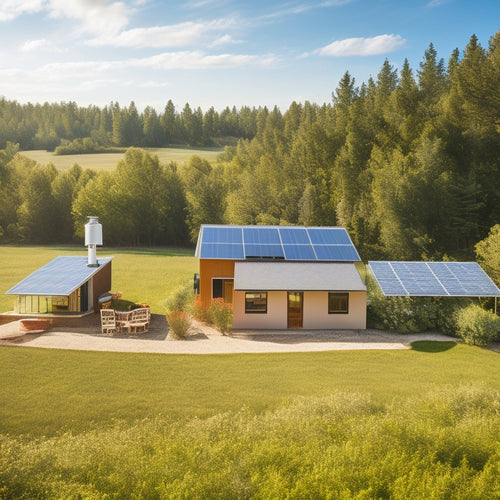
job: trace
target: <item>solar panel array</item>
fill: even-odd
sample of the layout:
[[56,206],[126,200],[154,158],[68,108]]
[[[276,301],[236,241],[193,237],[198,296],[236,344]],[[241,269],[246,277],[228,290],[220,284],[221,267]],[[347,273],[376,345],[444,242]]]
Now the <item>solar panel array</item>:
[[374,276],[384,295],[389,296],[440,296],[475,297],[500,296],[499,289],[476,262],[418,262],[370,261],[369,265]]
[[196,256],[206,259],[230,259],[235,260],[258,259],[274,259],[308,261],[357,261],[361,260],[346,230],[339,227],[301,227],[279,226],[214,226],[206,225],[201,228],[196,251]]
[[69,295],[84,283],[104,265],[111,261],[111,257],[98,258],[98,262],[101,267],[87,267],[88,259],[86,256],[59,256],[54,259],[44,266],[40,268],[5,293],[12,295]]

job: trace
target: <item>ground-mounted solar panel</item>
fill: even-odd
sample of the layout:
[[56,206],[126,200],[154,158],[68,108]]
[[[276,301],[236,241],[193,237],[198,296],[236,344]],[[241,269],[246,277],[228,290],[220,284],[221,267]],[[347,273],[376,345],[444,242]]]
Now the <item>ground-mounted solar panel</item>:
[[476,262],[380,262],[370,261],[369,266],[384,295],[411,296],[426,296],[475,297],[500,296],[500,290]]
[[397,276],[389,262],[376,261],[370,262],[370,266],[375,277],[384,295],[391,296],[399,296],[406,295],[406,290]]
[[446,291],[440,282],[432,271],[428,266],[426,262],[393,262],[393,268],[409,295],[414,296],[436,296],[447,295]]

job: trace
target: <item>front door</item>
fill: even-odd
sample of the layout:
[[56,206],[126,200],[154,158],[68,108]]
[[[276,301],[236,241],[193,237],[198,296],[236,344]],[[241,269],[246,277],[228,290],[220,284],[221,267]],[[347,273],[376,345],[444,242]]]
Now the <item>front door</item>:
[[303,292],[288,292],[288,303],[287,326],[289,328],[302,328],[303,324]]

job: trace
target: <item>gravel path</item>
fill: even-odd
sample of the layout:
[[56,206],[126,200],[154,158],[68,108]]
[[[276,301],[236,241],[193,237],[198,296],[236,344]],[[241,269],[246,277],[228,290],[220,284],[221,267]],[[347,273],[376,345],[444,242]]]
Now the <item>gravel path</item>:
[[159,353],[192,354],[253,353],[322,351],[365,349],[409,349],[411,342],[418,340],[455,341],[456,339],[439,334],[428,333],[407,335],[392,334],[376,330],[290,330],[286,331],[270,330],[234,331],[231,336],[224,336],[209,326],[195,321],[190,331],[190,335],[184,340],[175,340],[168,331],[168,325],[163,315],[153,315],[150,331],[144,334],[126,334],[113,337],[100,333],[99,315],[91,315],[81,319],[78,326],[59,328],[51,328],[45,332],[27,333],[21,332],[17,321],[0,327],[0,345],[11,345],[29,347],[100,351]]

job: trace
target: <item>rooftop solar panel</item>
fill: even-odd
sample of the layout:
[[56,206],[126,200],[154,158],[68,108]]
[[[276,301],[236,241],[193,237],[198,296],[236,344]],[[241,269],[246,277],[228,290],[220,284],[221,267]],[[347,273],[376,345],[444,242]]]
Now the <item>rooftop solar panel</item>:
[[284,258],[284,254],[283,250],[282,245],[274,244],[245,244],[244,246],[245,254],[246,258]]
[[298,228],[280,228],[279,232],[281,236],[282,243],[285,245],[289,244],[308,245],[311,243],[309,239],[308,233],[306,229],[297,227]]
[[6,292],[6,294],[13,295],[60,295],[64,296],[69,295],[87,281],[105,265],[111,261],[113,257],[104,257],[98,258],[99,267],[87,267],[88,259],[86,256],[59,256],[37,270]]
[[344,228],[308,228],[308,233],[313,244],[332,245],[352,245],[352,243],[347,232]]
[[224,226],[207,226],[203,228],[203,241],[207,243],[242,243],[242,233],[241,228],[236,227]]
[[223,245],[216,243],[204,243],[201,248],[200,258],[213,259],[231,259],[240,260],[244,259],[244,252],[242,244],[232,244],[228,243]]
[[259,227],[243,227],[243,236],[245,244],[277,244],[277,245],[281,244],[280,236],[277,228]]
[[287,244],[283,245],[286,260],[316,260],[316,256],[312,247],[310,244],[306,245],[296,244],[297,245]]
[[457,297],[500,296],[499,289],[476,262],[378,262],[370,261],[369,265],[372,272],[383,293],[388,296],[453,296]]
[[208,225],[201,228],[195,253],[199,258],[244,260],[250,258],[279,258],[287,260],[312,261],[357,261],[361,260],[345,228],[327,227],[260,226],[228,226]]
[[314,251],[316,254],[318,260],[350,261],[360,261],[359,255],[353,245],[313,245]]

